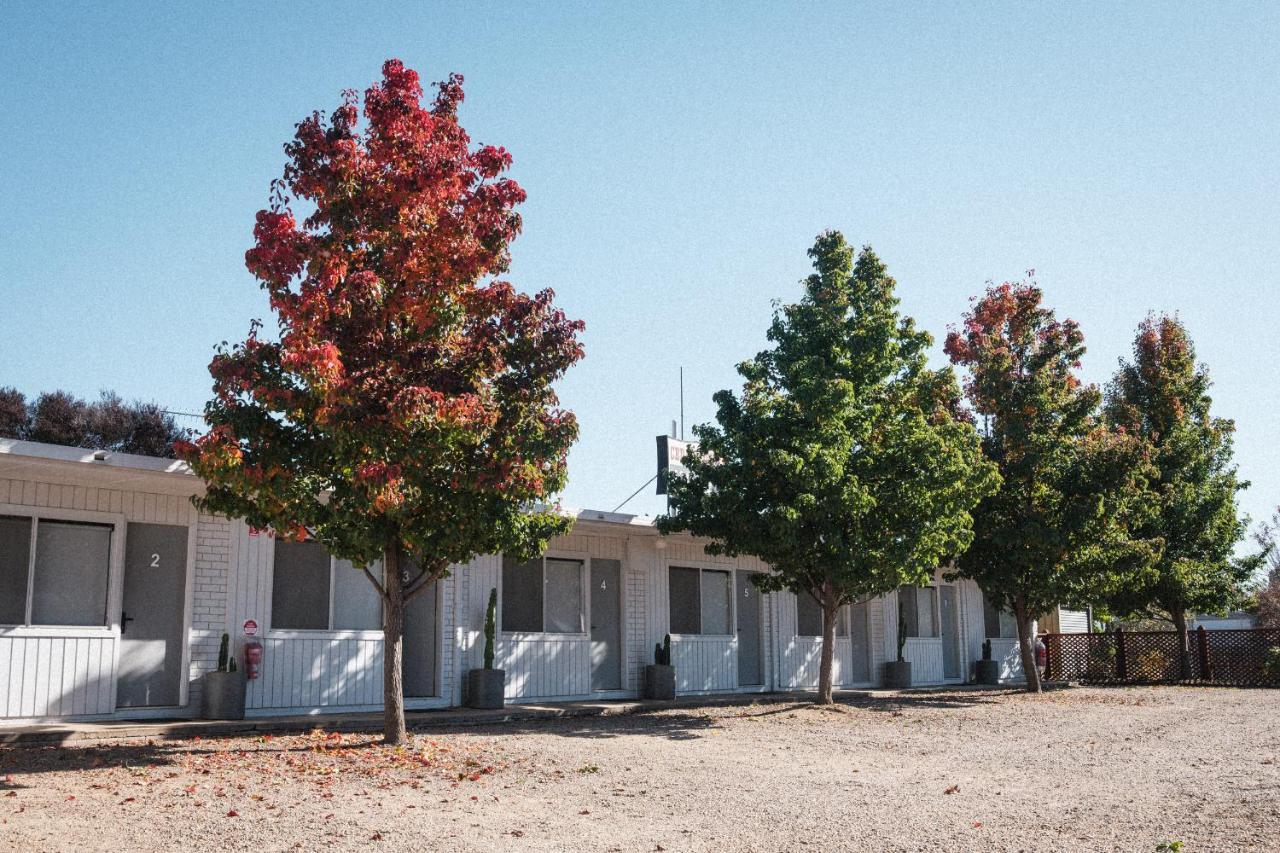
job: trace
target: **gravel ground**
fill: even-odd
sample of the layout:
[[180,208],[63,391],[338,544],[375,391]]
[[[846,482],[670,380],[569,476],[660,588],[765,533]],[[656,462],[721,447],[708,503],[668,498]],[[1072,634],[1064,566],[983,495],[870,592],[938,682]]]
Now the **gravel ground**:
[[1076,688],[1035,697],[1003,692],[937,692],[816,709],[787,702],[419,733],[411,750],[389,751],[365,735],[307,735],[110,744],[83,748],[23,748],[0,751],[0,849],[30,851],[381,849],[472,851],[513,850],[578,851],[1091,850],[1155,851],[1162,842],[1183,841],[1185,850],[1280,850],[1280,691]]

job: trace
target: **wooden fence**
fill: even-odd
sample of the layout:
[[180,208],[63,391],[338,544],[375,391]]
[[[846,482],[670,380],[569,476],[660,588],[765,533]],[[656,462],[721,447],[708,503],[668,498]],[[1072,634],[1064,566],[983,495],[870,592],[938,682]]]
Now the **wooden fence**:
[[1102,683],[1171,683],[1234,686],[1280,686],[1280,629],[1207,630],[1202,627],[1190,632],[1188,649],[1183,654],[1178,632],[1120,631],[1105,633],[1046,634],[1042,637],[1047,647],[1047,679]]

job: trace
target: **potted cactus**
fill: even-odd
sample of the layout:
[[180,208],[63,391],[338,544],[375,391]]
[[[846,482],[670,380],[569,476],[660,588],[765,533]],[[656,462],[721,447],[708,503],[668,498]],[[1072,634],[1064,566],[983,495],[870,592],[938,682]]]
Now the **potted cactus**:
[[497,589],[491,589],[486,616],[484,631],[485,642],[483,664],[483,668],[469,670],[467,677],[467,706],[479,709],[499,709],[504,707],[505,679],[505,671],[494,668],[494,649],[496,626]]
[[230,652],[230,635],[224,632],[221,637],[217,669],[204,675],[202,682],[202,716],[207,719],[230,720],[244,720],[246,684],[244,676],[238,669],[235,658]]
[[978,683],[986,685],[999,685],[1000,662],[992,659],[992,644],[989,638],[982,643],[982,658],[975,662],[975,679]]
[[906,610],[904,602],[899,596],[898,609],[898,629],[897,660],[884,663],[884,687],[892,689],[901,689],[910,688],[912,681],[912,664],[904,658],[904,650],[907,638]]
[[676,692],[675,670],[671,663],[671,639],[668,633],[661,644],[655,644],[654,663],[645,667],[642,696],[646,699],[655,700],[669,700],[675,698]]

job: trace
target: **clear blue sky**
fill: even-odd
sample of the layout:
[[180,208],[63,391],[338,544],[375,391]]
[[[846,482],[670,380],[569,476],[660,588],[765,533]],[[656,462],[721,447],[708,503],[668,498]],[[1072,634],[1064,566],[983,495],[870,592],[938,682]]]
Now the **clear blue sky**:
[[[874,246],[897,278],[904,308],[940,339],[987,280],[1015,279],[1032,267],[1054,308],[1081,321],[1088,339],[1087,379],[1106,381],[1147,311],[1180,312],[1213,374],[1218,414],[1237,419],[1240,469],[1254,484],[1242,503],[1257,521],[1280,501],[1280,49],[1278,4],[953,4],[874,5],[688,4],[621,10],[614,4],[311,4],[207,4],[198,12],[117,4],[8,5],[0,33],[0,68],[8,130],[0,140],[0,381],[32,394],[55,387],[94,397],[102,387],[197,412],[210,389],[206,366],[215,342],[241,338],[266,303],[242,265],[254,218],[283,162],[281,146],[309,110],[336,106],[342,88],[369,86],[385,57],[400,57],[432,81],[454,70],[467,76],[464,122],[477,141],[505,145],[529,196],[511,277],[525,289],[553,287],[568,312],[587,321],[587,358],[562,385],[562,397],[580,416],[583,435],[571,458],[568,504],[609,510],[654,473],[654,439],[678,413],[677,369],[685,365],[687,423],[709,420],[713,391],[738,384],[732,366],[762,347],[772,298],[795,299],[812,237],[827,227]],[[656,512],[663,504],[649,489],[627,509]]]

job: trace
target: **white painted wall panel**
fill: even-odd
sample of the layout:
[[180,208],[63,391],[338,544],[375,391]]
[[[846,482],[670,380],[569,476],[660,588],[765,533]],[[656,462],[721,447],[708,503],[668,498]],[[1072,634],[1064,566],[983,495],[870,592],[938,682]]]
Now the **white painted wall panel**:
[[672,663],[676,671],[677,693],[702,693],[731,691],[737,687],[737,639],[727,637],[703,637],[687,635],[672,639]]
[[944,682],[943,655],[943,642],[941,638],[922,638],[908,637],[904,650],[904,658],[912,664],[912,684],[919,685],[939,684]]
[[0,718],[32,718],[107,714],[113,712],[116,639],[109,636],[87,636],[73,632],[62,635],[20,636],[0,635]]
[[495,667],[506,671],[506,696],[510,699],[532,699],[554,697],[582,696],[590,693],[590,647],[588,637],[576,635],[558,637],[550,634],[530,634],[526,635],[505,635],[499,638],[495,651]]

